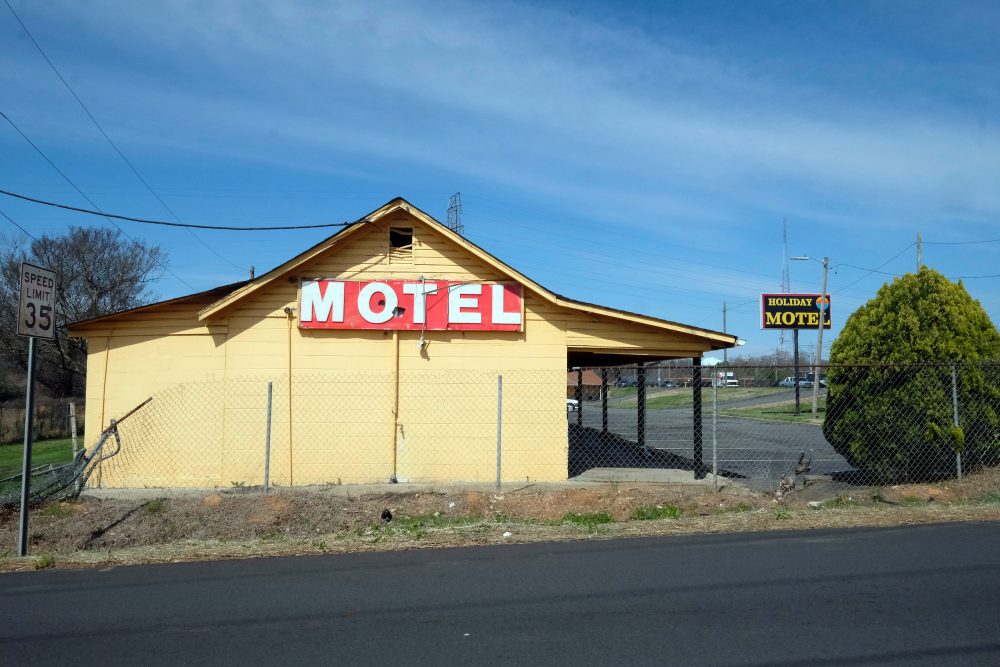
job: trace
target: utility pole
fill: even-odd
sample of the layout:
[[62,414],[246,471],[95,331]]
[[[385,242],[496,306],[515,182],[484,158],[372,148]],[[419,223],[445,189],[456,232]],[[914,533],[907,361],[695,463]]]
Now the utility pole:
[[[722,315],[723,325],[723,333],[726,333],[727,329],[726,319],[727,313],[726,303],[727,302],[723,301]],[[728,363],[727,354],[727,348],[723,348],[724,358],[724,363]]]
[[823,300],[819,315],[818,338],[816,357],[816,363],[814,367],[813,380],[812,415],[813,419],[817,417],[818,390],[820,382],[819,366],[822,360],[822,345],[824,325],[829,305],[826,301],[827,283],[827,277],[829,261],[828,257],[824,256],[823,261],[823,274],[822,289],[819,298]]
[[919,273],[922,263],[922,241],[921,234],[918,230],[916,239],[917,257],[917,270]]
[[[782,270],[781,293],[790,293],[790,282],[788,258],[787,229],[787,220],[783,218],[783,243],[782,266]],[[784,351],[785,334],[785,330],[781,329],[779,336],[779,350]]]

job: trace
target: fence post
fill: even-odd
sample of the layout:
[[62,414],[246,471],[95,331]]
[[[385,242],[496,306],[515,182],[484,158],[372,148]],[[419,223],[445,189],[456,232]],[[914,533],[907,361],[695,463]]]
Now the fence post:
[[602,387],[601,390],[602,416],[602,432],[607,433],[608,429],[608,393],[609,389],[608,382],[608,368],[603,368],[601,372]]
[[496,459],[496,492],[500,494],[501,488],[501,468],[502,460],[501,456],[502,450],[502,414],[503,392],[503,379],[502,375],[498,375],[497,392],[497,424]]
[[[959,428],[958,401],[957,392],[957,376],[955,363],[951,368],[952,384],[952,396],[953,418],[953,423],[956,429]],[[956,448],[956,459],[957,479],[962,480],[962,472],[961,451]]]
[[713,465],[714,489],[717,493],[719,489],[718,474],[717,439],[717,419],[718,415],[717,408],[717,394],[718,384],[716,381],[713,386],[712,421],[712,453]]
[[265,443],[264,481],[264,490],[265,496],[269,491],[269,474],[272,414],[272,382],[268,380],[267,387],[267,401],[266,420]]
[[574,396],[577,403],[577,426],[582,428],[583,418],[582,412],[584,399],[583,390],[583,369],[579,367],[576,369],[577,375],[577,382]]
[[75,402],[71,401],[68,408],[69,412],[70,428],[72,443],[72,450],[73,460],[75,461],[78,450],[76,417],[75,406]]
[[703,460],[703,434],[702,411],[702,361],[700,357],[692,358],[693,408],[693,457],[694,479],[704,479],[706,471]]
[[637,444],[645,450],[646,446],[645,428],[646,424],[646,370],[643,362],[639,362],[637,372]]

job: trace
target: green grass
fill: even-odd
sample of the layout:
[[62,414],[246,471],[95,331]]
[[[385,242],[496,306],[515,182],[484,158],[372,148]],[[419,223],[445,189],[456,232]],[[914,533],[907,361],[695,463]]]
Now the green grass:
[[853,508],[862,506],[862,503],[858,500],[848,496],[841,495],[832,500],[826,501],[821,505],[825,508]]
[[48,569],[54,567],[56,563],[55,555],[51,554],[43,554],[34,561],[34,570]]
[[637,521],[667,519],[678,519],[681,513],[680,509],[675,506],[668,504],[662,505],[642,505],[635,508],[631,514],[630,518]]
[[[60,465],[72,462],[72,448],[71,439],[67,438],[57,439],[40,441],[32,443],[32,468],[47,464]],[[21,473],[23,462],[23,446],[20,442],[15,444],[0,445],[0,480]]]
[[53,518],[63,518],[69,516],[73,513],[69,508],[58,502],[53,502],[46,505],[40,512],[45,516]]
[[428,529],[435,529],[460,526],[474,525],[483,521],[482,516],[451,516],[440,514],[439,515],[407,516],[396,517],[390,525],[408,533],[417,539],[425,536]]
[[741,408],[720,409],[719,414],[723,416],[738,417],[787,422],[806,423],[821,423],[825,416],[826,411],[825,396],[819,397],[817,403],[817,416],[814,420],[811,413],[811,397],[803,396],[800,402],[800,412],[796,416],[794,401],[767,405],[753,406]]
[[588,529],[588,531],[593,531],[600,525],[611,523],[612,519],[610,515],[602,512],[603,513],[568,513],[563,517],[562,522],[574,524]]
[[159,514],[163,512],[164,508],[164,500],[159,498],[150,500],[146,503],[145,507],[145,511],[149,514]]
[[[647,391],[647,409],[659,409],[690,406],[693,402],[693,391],[691,387],[666,390],[651,388]],[[718,400],[720,404],[746,399],[771,396],[788,390],[778,387],[764,387],[734,388],[718,387]],[[703,387],[702,392],[703,406],[710,406],[712,399],[712,387]],[[638,400],[630,400],[622,403],[620,407],[628,408],[637,406]]]

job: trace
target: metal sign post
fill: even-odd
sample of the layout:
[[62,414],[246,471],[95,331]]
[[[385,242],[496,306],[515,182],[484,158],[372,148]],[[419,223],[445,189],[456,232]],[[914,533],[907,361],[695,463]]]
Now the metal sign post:
[[22,478],[19,527],[18,552],[20,557],[27,556],[28,522],[28,506],[30,495],[31,454],[34,401],[35,338],[55,339],[55,298],[56,276],[53,271],[22,262],[20,273],[19,304],[17,323],[17,334],[28,337],[28,349]]

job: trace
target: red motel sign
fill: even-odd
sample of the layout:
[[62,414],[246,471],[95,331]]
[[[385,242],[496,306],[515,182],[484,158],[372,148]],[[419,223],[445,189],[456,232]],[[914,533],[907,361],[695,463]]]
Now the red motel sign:
[[315,279],[301,281],[298,327],[305,329],[434,330],[478,331],[522,331],[524,321],[522,287],[519,283],[493,283],[425,280],[347,281]]

